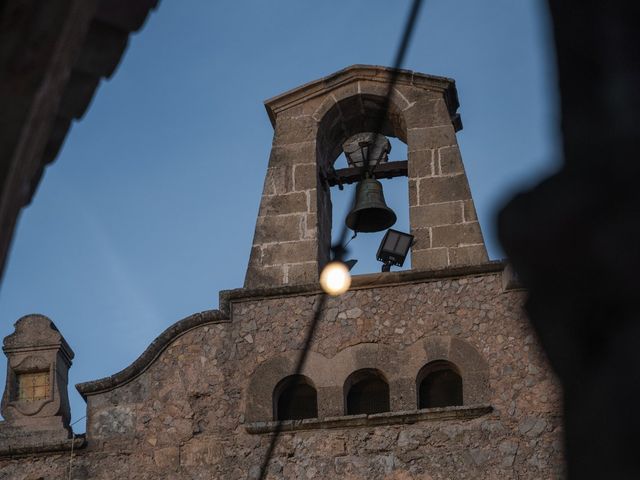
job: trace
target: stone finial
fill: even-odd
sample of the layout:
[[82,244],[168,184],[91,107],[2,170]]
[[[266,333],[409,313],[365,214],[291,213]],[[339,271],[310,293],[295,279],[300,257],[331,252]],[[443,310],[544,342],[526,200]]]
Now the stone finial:
[[266,106],[275,131],[244,287],[253,288],[311,283],[318,281],[319,272],[329,258],[332,221],[332,209],[328,178],[332,175],[334,163],[343,150],[343,144],[354,135],[371,132],[400,139],[408,145],[407,170],[411,232],[416,240],[412,253],[412,270],[429,270],[452,266],[485,263],[488,258],[457,143],[456,132],[461,126],[454,80],[403,70],[398,72],[389,102],[385,100],[393,71],[384,67],[354,65],[324,78],[304,85],[267,101]]
[[15,331],[4,339],[3,350],[8,359],[7,379],[0,409],[6,421],[0,425],[0,450],[7,441],[17,445],[28,443],[37,443],[42,446],[48,442],[55,443],[70,437],[70,410],[67,391],[68,373],[74,354],[66,341],[50,319],[42,315],[32,314],[20,318],[15,324]]

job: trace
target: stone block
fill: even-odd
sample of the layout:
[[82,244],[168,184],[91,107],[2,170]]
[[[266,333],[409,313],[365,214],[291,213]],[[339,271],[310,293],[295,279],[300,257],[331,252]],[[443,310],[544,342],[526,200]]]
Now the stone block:
[[254,244],[260,244],[277,242],[298,240],[302,239],[304,233],[302,224],[306,224],[306,214],[295,214],[293,215],[271,215],[257,218],[254,240]]
[[[365,80],[360,82],[360,91],[366,91],[368,95],[364,97],[365,103],[369,97],[378,97],[377,99],[381,103],[385,97],[389,94],[389,90],[388,86],[380,82],[374,81],[367,81]],[[394,110],[405,111],[410,105],[410,103],[406,96],[397,88],[393,88],[390,93],[391,109]]]
[[471,197],[466,175],[456,175],[448,177],[441,177],[425,178],[418,180],[418,195],[419,205],[423,205],[470,199]]
[[288,165],[281,166],[269,167],[267,171],[263,191],[263,195],[276,195],[289,193],[294,190],[293,182],[292,167]]
[[311,213],[316,213],[318,210],[318,194],[316,189],[310,189],[305,192],[307,199],[307,211]]
[[269,168],[280,167],[291,167],[294,165],[308,163],[316,158],[316,144],[315,139],[310,141],[288,145],[285,144],[281,145],[274,142],[269,159]]
[[474,245],[452,248],[449,251],[450,265],[471,265],[484,263],[488,261],[488,255],[484,244],[480,244],[478,245]]
[[467,245],[483,244],[483,238],[478,221],[468,223],[434,227],[432,229],[432,247],[453,247]]
[[244,286],[246,288],[260,288],[283,285],[285,276],[284,273],[284,266],[280,265],[274,265],[268,266],[260,265],[251,266],[247,271]]
[[287,265],[287,284],[308,284],[317,283],[319,278],[318,265],[316,261]]
[[435,149],[447,146],[457,145],[457,141],[453,125],[442,126],[423,128],[417,128],[409,129],[407,137],[408,143],[408,152],[430,149]]
[[317,243],[313,240],[304,240],[304,241],[281,243],[268,245],[263,246],[263,265],[279,265],[289,263],[301,263],[311,261],[315,261],[317,254]]
[[224,456],[224,452],[222,446],[217,442],[215,438],[194,438],[189,441],[180,447],[180,466],[191,467],[206,465],[213,465],[219,462]]
[[416,409],[416,400],[417,396],[416,391],[416,383],[415,378],[398,378],[398,379],[390,382],[390,406],[392,412],[396,412]]
[[490,383],[488,369],[483,370],[476,370],[467,372],[464,378],[463,401],[465,405],[481,404],[486,403],[491,401],[490,394]]
[[435,361],[449,358],[450,344],[450,337],[446,336],[440,336],[436,337],[431,337],[427,338],[424,342],[424,348],[427,355],[427,360],[428,360],[425,364]]
[[463,219],[462,203],[461,201],[443,203],[410,207],[410,216],[412,228],[421,228],[462,223]]
[[428,177],[434,174],[433,166],[434,164],[434,150],[429,149],[427,150],[420,150],[409,152],[408,159],[408,174],[409,178]]
[[413,85],[398,83],[394,88],[400,93],[410,102],[416,102],[422,100],[437,100],[442,98],[442,93],[435,90],[428,90],[421,88],[417,88]]
[[303,238],[308,239],[315,238],[317,231],[318,224],[318,219],[316,214],[309,213],[305,216],[305,220],[303,224]]
[[341,386],[330,386],[328,387],[322,387],[318,388],[318,413],[320,418],[333,417],[338,417],[344,415],[345,408],[343,405],[344,396]]
[[294,144],[312,141],[316,139],[317,125],[316,120],[310,116],[302,116],[304,117],[288,118],[284,117],[280,118],[275,127],[275,136],[274,143],[280,145]]
[[418,201],[417,180],[410,178],[408,180],[408,186],[409,206],[411,206],[409,207],[418,205]]
[[262,250],[261,246],[257,245],[253,245],[255,246],[252,246],[248,265],[250,268],[254,266],[261,265],[262,263]]
[[166,447],[155,450],[153,456],[155,464],[159,467],[163,469],[167,469],[176,470],[179,465],[180,454],[178,446],[169,446],[171,447]]
[[448,256],[446,248],[429,248],[431,249],[419,250],[413,250],[411,255],[412,263],[412,269],[417,270],[431,270],[443,268],[448,265]]
[[452,146],[438,149],[439,165],[440,175],[447,175],[464,174],[464,168],[458,146]]
[[295,192],[290,194],[267,196],[263,196],[261,202],[259,213],[259,216],[274,215],[281,215],[302,212],[307,212],[307,194],[304,192]]
[[478,220],[473,200],[470,199],[463,201],[463,214],[465,222],[477,221]]
[[430,230],[427,228],[413,228],[411,234],[414,235],[414,242],[412,246],[412,250],[422,250],[426,249],[431,248],[431,239]]
[[318,97],[314,98],[310,98],[305,101],[294,106],[288,107],[284,109],[277,112],[277,121],[280,121],[281,119],[290,118],[294,119],[306,116],[311,116],[317,110],[319,106],[322,102],[322,97]]
[[432,127],[437,126],[447,126],[452,124],[451,119],[445,101],[442,99],[433,100],[433,99],[418,100],[411,107],[404,111],[405,121],[408,128]]
[[315,164],[300,164],[294,166],[294,189],[297,191],[302,191],[311,189],[315,189],[317,184],[317,173]]

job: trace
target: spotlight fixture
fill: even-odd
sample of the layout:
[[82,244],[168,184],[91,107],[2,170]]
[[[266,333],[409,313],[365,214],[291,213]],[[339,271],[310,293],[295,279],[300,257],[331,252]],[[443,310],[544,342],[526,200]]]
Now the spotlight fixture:
[[382,272],[389,272],[392,265],[398,266],[402,266],[413,243],[414,236],[397,230],[389,229],[386,233],[380,245],[376,256],[377,260],[383,262]]

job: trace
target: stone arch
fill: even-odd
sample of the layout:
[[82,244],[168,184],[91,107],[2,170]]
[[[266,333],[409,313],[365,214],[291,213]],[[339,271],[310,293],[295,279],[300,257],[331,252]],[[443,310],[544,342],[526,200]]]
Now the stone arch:
[[390,407],[393,412],[405,409],[404,392],[402,385],[403,381],[397,373],[403,360],[399,351],[387,345],[379,343],[361,343],[344,348],[331,359],[331,367],[333,378],[333,387],[331,393],[331,403],[330,411],[332,415],[343,415],[346,410],[344,387],[349,377],[355,371],[368,369],[380,372],[389,384],[390,402]]
[[456,365],[451,362],[444,360],[438,360],[427,363],[418,373],[416,379],[417,405],[418,409],[463,405],[463,398],[464,386],[460,372]]
[[[248,421],[263,421],[274,418],[274,393],[279,385],[294,373],[296,361],[300,352],[295,349],[270,358],[258,366],[251,376],[246,390],[245,417]],[[335,384],[329,359],[315,352],[309,352],[302,374],[317,391],[318,416],[325,416],[326,406],[327,388]]]
[[318,415],[318,407],[317,390],[311,379],[304,375],[289,375],[281,380],[274,389],[272,394],[273,416],[273,420],[295,420],[307,418],[316,418]]
[[[352,135],[365,132],[377,132],[380,128],[380,133],[386,136],[395,137],[407,143],[407,131],[402,108],[406,108],[408,102],[397,95],[392,95],[389,101],[387,112],[384,111],[385,103],[386,86],[372,81],[358,81],[344,87],[328,96],[313,115],[317,122],[316,141],[316,163],[318,170],[327,174],[331,171],[336,160],[343,150],[342,145]],[[330,189],[325,187],[317,189],[317,219],[319,242],[318,258],[329,259],[329,248],[331,243],[332,209]]]
[[[406,354],[403,374],[407,376],[411,374],[414,379],[425,365],[438,361],[445,361],[455,365],[462,379],[463,387],[463,405],[469,405],[489,403],[490,399],[489,374],[489,366],[485,359],[471,343],[453,336],[430,336],[416,343],[407,349]],[[417,391],[412,398],[417,398]],[[415,389],[416,385],[415,379],[413,383]]]
[[[330,359],[316,352],[309,352],[302,374],[313,384],[317,391],[318,413],[319,418],[344,415],[345,409],[343,388],[349,376],[355,371],[369,369],[380,371],[389,385],[391,410],[405,410],[404,395],[400,395],[399,380],[395,373],[402,361],[397,350],[383,344],[371,343],[363,343],[347,347]],[[245,417],[249,422],[273,419],[273,393],[278,384],[294,372],[299,351],[289,351],[270,358],[258,366],[250,378],[246,389]]]
[[371,414],[387,412],[390,410],[390,392],[389,383],[385,375],[379,369],[365,368],[352,372],[346,379],[343,387],[344,411],[345,415],[367,414]]
[[318,165],[325,168],[330,166],[342,152],[342,144],[349,137],[357,133],[377,131],[379,125],[383,135],[397,138],[406,143],[407,139],[407,130],[403,111],[409,105],[406,99],[397,95],[392,95],[389,101],[388,110],[380,123],[380,118],[384,113],[386,86],[379,85],[373,82],[357,82],[338,90],[326,98],[313,115],[317,122],[316,147]]

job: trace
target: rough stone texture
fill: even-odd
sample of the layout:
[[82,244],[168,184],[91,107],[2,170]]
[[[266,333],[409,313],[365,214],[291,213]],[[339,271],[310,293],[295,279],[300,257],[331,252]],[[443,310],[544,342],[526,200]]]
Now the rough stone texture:
[[[489,264],[465,270],[448,269],[427,274],[408,272],[354,278],[354,290],[325,304],[306,373],[317,382],[320,419],[283,433],[269,468],[269,478],[433,479],[548,479],[563,478],[560,417],[560,392],[521,310],[525,291],[503,291],[501,264]],[[165,332],[131,368],[114,377],[78,386],[88,400],[87,447],[75,452],[71,470],[73,479],[239,479],[256,478],[270,438],[268,433],[249,433],[257,428],[265,432],[272,418],[272,390],[282,378],[292,373],[292,360],[303,344],[304,333],[319,297],[315,286],[232,291],[222,295],[220,308],[229,312],[230,321],[219,311],[187,318]],[[416,412],[415,379],[423,365],[434,359],[449,359],[460,368],[464,381],[464,406],[448,409]],[[389,379],[392,413],[344,418],[342,382],[351,372],[363,367],[378,368]],[[69,453],[0,458],[0,479],[67,478]],[[478,402],[492,407],[486,410],[473,409]]]
[[[375,118],[382,111],[391,71],[382,67],[355,65],[324,78],[304,85],[267,101],[266,106],[274,128],[274,136],[245,285],[250,288],[278,285],[292,285],[316,280],[319,271],[329,258],[332,219],[330,192],[326,180],[336,159],[342,151],[342,143],[353,134],[376,130],[379,126]],[[456,139],[456,131],[460,127],[456,89],[452,80],[401,70],[380,133],[398,138],[408,145],[408,160],[410,228],[417,241],[412,258],[412,269],[422,270],[452,265],[479,264],[488,260],[480,227],[474,217],[473,204]],[[431,244],[431,228],[445,225],[457,226],[473,238],[474,252],[457,251],[460,242],[452,240],[436,245]],[[305,264],[303,275],[289,274],[293,264]]]

